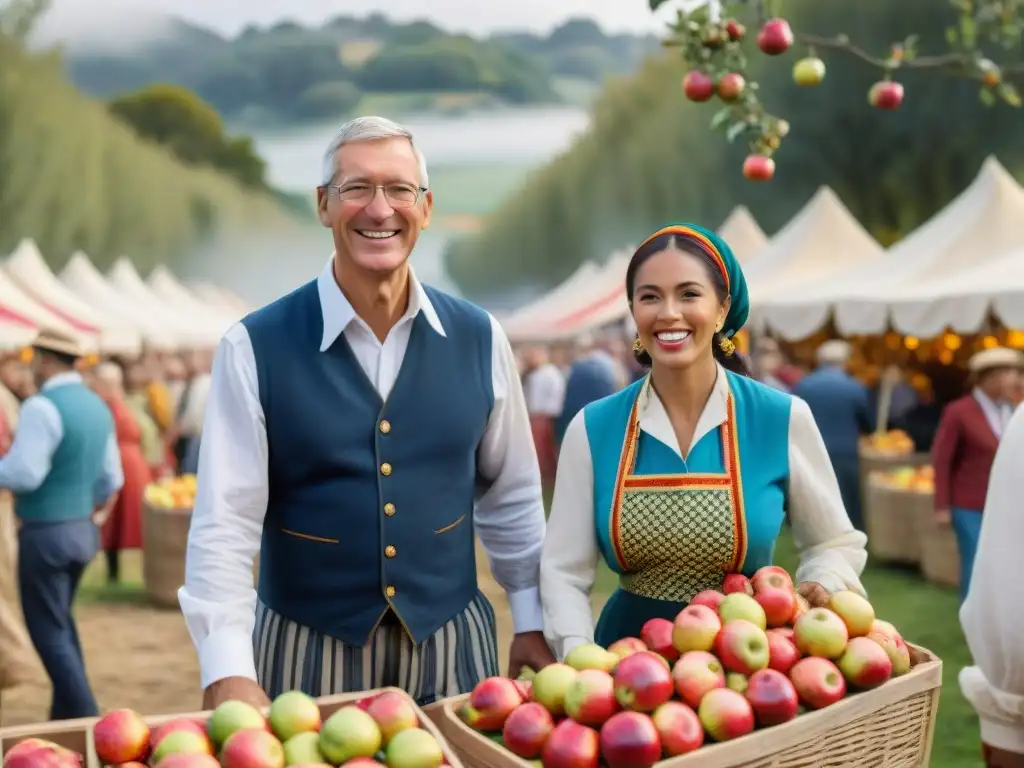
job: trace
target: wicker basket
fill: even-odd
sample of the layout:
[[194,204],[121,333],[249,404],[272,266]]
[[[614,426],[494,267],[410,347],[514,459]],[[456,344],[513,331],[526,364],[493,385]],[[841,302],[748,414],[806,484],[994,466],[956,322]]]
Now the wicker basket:
[[[912,671],[876,689],[849,697],[825,709],[803,715],[785,724],[762,730],[728,743],[706,746],[689,755],[658,762],[657,768],[820,768],[824,766],[862,766],[874,768],[916,768],[928,765],[942,680],[942,662],[927,650],[914,648]],[[464,697],[457,697],[444,702],[442,732],[466,765],[476,768],[533,768],[535,763],[518,758],[484,735],[472,730],[459,719],[457,710]]]
[[859,449],[859,463],[862,499],[867,499],[869,490],[869,478],[873,472],[888,472],[901,467],[916,467],[930,464],[930,454],[926,453],[896,454],[881,453],[862,446]]
[[192,509],[168,508],[157,507],[144,500],[142,517],[143,549],[143,576],[146,595],[152,604],[160,608],[179,609],[177,592],[184,582],[186,549]]
[[[11,727],[0,730],[0,757],[18,743],[29,738],[39,738],[53,742],[84,757],[84,768],[100,768],[101,764],[95,755],[92,737],[92,728],[98,718],[79,719]],[[317,699],[322,718],[326,718],[345,705],[385,691],[394,691],[408,697],[405,692],[395,688],[384,688],[360,693],[343,694]],[[449,745],[440,729],[424,712],[413,703],[419,716],[421,727],[431,733],[437,740],[445,754],[447,765],[451,768],[465,768],[457,752]],[[178,718],[206,720],[211,713],[198,713],[158,715],[144,718],[150,727]]]
[[918,535],[921,541],[921,566],[922,574],[929,583],[957,589],[960,585],[960,558],[955,534],[951,525],[936,522],[933,510],[930,508],[919,512],[918,523]]
[[933,496],[929,493],[924,493],[888,486],[875,476],[870,479],[864,505],[865,509],[869,551],[873,557],[884,562],[919,565],[922,557],[919,530],[922,513],[931,513]]

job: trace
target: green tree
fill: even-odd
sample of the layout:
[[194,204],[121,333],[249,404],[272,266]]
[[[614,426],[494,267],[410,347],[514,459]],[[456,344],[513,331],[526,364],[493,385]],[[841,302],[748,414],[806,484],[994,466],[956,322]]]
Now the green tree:
[[293,112],[296,117],[307,119],[318,119],[337,118],[348,113],[357,106],[362,96],[357,86],[348,81],[333,81],[320,83],[311,87],[301,94],[294,104]]

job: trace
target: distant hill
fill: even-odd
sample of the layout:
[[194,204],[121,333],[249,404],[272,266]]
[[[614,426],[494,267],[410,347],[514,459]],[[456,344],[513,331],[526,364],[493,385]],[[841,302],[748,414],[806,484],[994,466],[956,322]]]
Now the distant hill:
[[267,28],[249,27],[232,39],[180,20],[169,20],[159,38],[136,48],[76,45],[73,38],[66,47],[66,63],[71,80],[82,90],[104,99],[160,81],[188,86],[217,108],[227,120],[241,124],[292,123],[336,118],[349,112],[384,107],[391,113],[423,109],[455,111],[497,104],[529,104],[586,101],[609,76],[632,74],[659,43],[654,37],[606,34],[598,25],[586,19],[570,20],[547,35],[503,33],[485,39],[450,33],[426,21],[398,23],[378,13],[364,18],[338,16],[317,29],[286,22]]

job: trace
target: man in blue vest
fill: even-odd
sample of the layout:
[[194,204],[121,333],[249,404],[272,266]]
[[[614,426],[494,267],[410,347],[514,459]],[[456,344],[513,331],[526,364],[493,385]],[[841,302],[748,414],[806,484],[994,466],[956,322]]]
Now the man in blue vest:
[[[495,319],[474,305],[420,284],[408,266],[409,257],[433,210],[426,165],[408,130],[382,117],[363,117],[344,125],[327,150],[317,197],[320,222],[332,231],[334,254],[317,278],[247,317],[227,332],[216,354],[200,449],[198,486],[180,603],[198,652],[206,708],[234,698],[260,704],[283,691],[298,688],[314,696],[397,685],[422,704],[470,690],[478,680],[499,673],[495,613],[477,585],[475,539],[478,535],[497,581],[507,592],[515,633],[508,660],[512,677],[525,665],[537,669],[554,660],[542,634],[538,563],[545,531],[539,470],[512,348]],[[253,590],[252,566],[259,553],[259,586]]]
[[74,367],[81,354],[75,339],[58,332],[42,330],[33,344],[33,369],[39,391],[24,402],[11,450],[0,460],[0,487],[12,490],[15,496],[15,511],[20,525],[18,575],[23,612],[31,639],[53,685],[50,720],[97,716],[98,710],[87,676],[72,606],[81,577],[99,549],[98,527],[108,516],[124,479],[112,416],[104,402],[84,384]]

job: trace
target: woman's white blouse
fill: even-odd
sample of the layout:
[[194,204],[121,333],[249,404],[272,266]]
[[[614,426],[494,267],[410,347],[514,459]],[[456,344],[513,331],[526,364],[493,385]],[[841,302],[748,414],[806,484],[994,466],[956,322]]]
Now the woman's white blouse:
[[[541,562],[541,585],[545,634],[554,652],[562,659],[574,646],[593,641],[594,619],[590,598],[600,556],[594,522],[593,471],[590,445],[582,411],[570,422],[562,443],[551,510]],[[801,562],[795,577],[798,582],[817,582],[830,591],[849,589],[865,594],[859,578],[866,562],[866,536],[853,528],[843,504],[838,483],[821,436],[807,403],[793,396],[789,432],[789,456],[790,478],[787,501],[788,515]],[[640,404],[640,429],[668,446],[682,457],[678,442],[662,402],[650,386],[645,401]],[[727,377],[721,368],[713,392],[697,423],[688,454],[704,435],[726,421]]]

